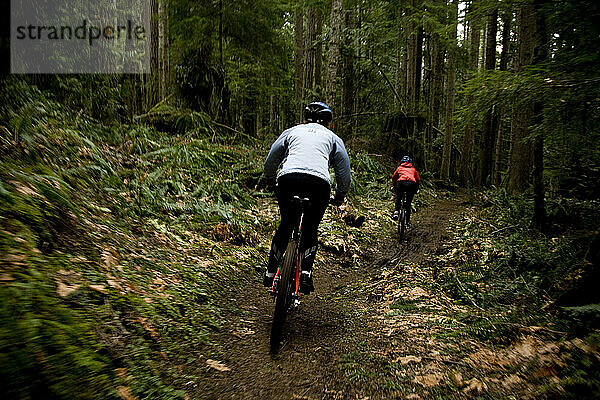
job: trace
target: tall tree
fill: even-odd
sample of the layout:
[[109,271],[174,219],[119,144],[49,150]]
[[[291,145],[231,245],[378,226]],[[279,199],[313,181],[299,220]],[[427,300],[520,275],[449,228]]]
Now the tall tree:
[[[494,133],[493,108],[487,110],[484,118],[480,143],[478,181],[478,185],[485,185],[489,183],[489,178],[491,173],[493,149],[495,141]],[[488,17],[486,27],[485,56],[485,70],[494,70],[496,62],[496,41],[497,27],[498,9],[494,8]]]
[[[497,127],[494,164],[492,170],[492,185],[500,185],[501,166],[504,150],[504,137],[503,118],[504,110],[500,109],[494,115],[493,128]],[[510,40],[510,35],[512,27],[512,20],[513,16],[512,12],[505,11],[502,17],[503,27],[501,44],[502,42],[502,49],[500,57],[499,66],[499,71],[506,71],[508,67],[509,50]]]
[[341,122],[340,132],[344,140],[350,140],[352,135],[351,114],[353,113],[354,101],[354,83],[355,79],[354,72],[354,66],[355,58],[353,44],[353,33],[355,26],[355,9],[350,6],[344,13],[344,41],[342,49],[343,71],[342,102],[342,107],[341,114],[343,118],[339,121]]
[[330,37],[327,70],[326,93],[326,98],[335,115],[338,110],[337,101],[337,76],[340,57],[340,52],[341,32],[343,13],[342,4],[342,0],[332,0],[332,7],[330,21]]
[[[476,12],[477,0],[473,0],[469,8],[468,17],[469,31],[469,71],[466,78],[472,77],[477,72],[479,64],[479,57],[481,30],[478,17]],[[459,180],[462,185],[466,185],[473,182],[473,167],[472,163],[474,140],[474,127],[472,121],[467,121],[461,144],[461,152]],[[471,104],[474,99],[472,95],[467,96],[467,103]]]
[[450,45],[448,50],[447,75],[445,116],[444,142],[441,167],[441,178],[447,181],[450,177],[450,168],[452,147],[453,129],[453,120],[455,96],[456,66],[456,46],[458,15],[458,0],[453,0],[449,15],[449,22],[455,25],[450,34]]
[[322,42],[321,37],[323,29],[323,15],[322,11],[320,7],[315,7],[315,41],[313,42],[314,50],[314,87],[320,99],[323,95],[322,80]]
[[[544,132],[538,129],[533,144],[534,149],[533,166],[534,202],[534,208],[533,223],[541,228],[545,228],[546,222],[545,202],[544,201],[545,191],[543,178],[544,162]],[[548,36],[546,18],[543,7],[547,2],[547,0],[534,0],[535,16],[535,44],[533,60],[533,64],[540,64],[545,63],[548,57]],[[537,127],[541,126],[543,119],[544,99],[539,99],[534,103],[533,116],[533,121]]]
[[168,20],[167,0],[160,0],[159,3],[158,17],[159,19],[158,23],[159,45],[160,52],[159,57],[160,93],[159,91],[160,99],[161,100],[165,99],[168,95],[169,81],[169,43]]
[[304,72],[304,29],[303,12],[301,6],[301,0],[297,0],[294,12],[294,82],[295,104],[295,118],[297,122],[302,121],[302,114],[303,92],[304,84],[303,80]]
[[310,5],[307,9],[306,16],[305,44],[304,61],[304,88],[306,93],[305,97],[309,97],[314,87],[314,81],[316,53],[316,11],[314,5]]
[[[519,194],[526,190],[531,172],[531,162],[533,154],[531,143],[524,141],[529,133],[529,124],[533,111],[531,105],[527,104],[520,104],[515,108],[512,120],[510,168],[509,172],[508,191],[512,194]],[[526,2],[520,6],[518,18],[518,56],[517,71],[522,71],[523,67],[531,64],[533,60],[533,54],[535,43],[535,9],[532,3]]]

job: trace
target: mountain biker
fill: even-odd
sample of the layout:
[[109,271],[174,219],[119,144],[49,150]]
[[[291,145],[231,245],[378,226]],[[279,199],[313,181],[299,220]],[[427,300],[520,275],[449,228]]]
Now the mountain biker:
[[419,174],[413,165],[413,159],[406,155],[402,157],[400,164],[395,171],[392,178],[393,184],[393,188],[396,194],[395,210],[393,214],[393,219],[397,219],[399,215],[399,211],[401,206],[403,194],[406,193],[406,217],[407,225],[410,226],[410,222],[411,204],[414,196],[419,188],[420,180]]
[[306,123],[297,125],[284,131],[272,145],[264,165],[264,175],[267,182],[274,183],[278,166],[283,160],[283,166],[277,174],[276,194],[280,212],[281,220],[273,238],[270,251],[268,265],[263,277],[263,285],[271,287],[278,266],[281,262],[287,243],[298,216],[298,211],[292,205],[293,196],[310,199],[309,207],[305,212],[303,223],[303,233],[299,249],[302,255],[300,281],[300,292],[307,294],[314,290],[312,275],[312,269],[318,246],[318,227],[330,200],[330,167],[333,166],[337,183],[332,203],[338,206],[342,204],[349,189],[351,180],[350,161],[343,141],[327,127],[332,120],[332,110],[323,102],[312,102],[305,107],[304,112]]

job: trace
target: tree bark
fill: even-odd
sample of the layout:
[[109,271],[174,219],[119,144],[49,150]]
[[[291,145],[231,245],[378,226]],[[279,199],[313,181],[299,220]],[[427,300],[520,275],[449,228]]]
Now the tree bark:
[[295,79],[294,80],[296,113],[296,122],[302,122],[303,98],[303,66],[304,46],[303,35],[303,13],[301,7],[301,2],[297,1],[294,13],[294,37],[295,41],[294,56]]
[[[519,194],[524,192],[527,188],[532,166],[531,161],[533,157],[533,150],[531,144],[524,141],[529,133],[529,122],[532,116],[533,112],[531,105],[519,105],[514,112],[512,124],[510,167],[509,173],[508,192],[512,194]],[[535,10],[533,4],[526,3],[521,6],[518,19],[518,57],[517,70],[520,71],[523,67],[532,63],[535,40]]]
[[[492,170],[492,184],[498,186],[501,182],[501,176],[502,160],[504,153],[504,140],[503,117],[504,110],[500,110],[494,114],[494,120],[493,124],[496,130],[496,140],[494,162]],[[499,67],[500,71],[507,71],[510,40],[510,35],[512,24],[512,12],[505,12],[502,18],[503,22],[502,41],[502,51],[500,56]]]
[[412,19],[414,12],[415,0],[409,0],[409,9],[407,13],[409,20],[408,24],[407,51],[407,69],[406,73],[407,77],[406,87],[407,107],[407,111],[410,116],[414,115],[415,109],[415,94],[416,88],[415,86],[416,82],[415,78],[416,74],[417,39],[416,30],[416,26]]
[[345,10],[345,29],[343,53],[343,81],[342,104],[342,114],[340,130],[342,137],[345,141],[349,141],[352,137],[351,114],[353,113],[354,99],[354,54],[352,42],[353,38],[352,32],[355,22],[354,9]]
[[[480,151],[478,175],[478,185],[488,185],[491,172],[492,163],[493,147],[495,143],[495,133],[493,129],[494,124],[493,117],[493,110],[489,109],[484,117],[480,147]],[[497,9],[494,9],[488,19],[486,31],[485,62],[485,70],[491,70],[495,69],[496,57],[497,11]]]
[[306,22],[304,62],[304,86],[305,98],[310,98],[313,89],[314,77],[314,71],[315,49],[314,45],[315,39],[315,22],[316,22],[314,6],[309,6],[306,13]]
[[342,0],[332,0],[332,8],[330,21],[331,33],[329,48],[327,72],[326,91],[327,101],[335,116],[338,108],[337,105],[337,75],[340,56],[341,21],[342,19]]
[[448,54],[447,68],[448,72],[446,96],[446,105],[444,142],[441,169],[441,178],[448,181],[450,177],[450,170],[452,146],[453,128],[453,119],[455,95],[456,67],[456,49],[458,5],[458,0],[453,0],[450,15],[450,20],[454,27],[451,33],[451,42]]
[[166,0],[160,0],[159,5],[159,23],[158,27],[159,37],[160,58],[159,62],[160,68],[160,100],[164,99],[168,96],[169,78],[169,57],[168,12]]
[[314,88],[319,98],[323,98],[322,77],[322,48],[321,39],[323,23],[323,15],[321,9],[317,7],[315,10],[315,42],[313,43],[314,49]]
[[[533,222],[539,229],[545,229],[547,222],[544,199],[545,193],[543,178],[544,160],[543,156],[544,144],[544,138],[543,131],[539,131],[534,140],[533,174],[534,194],[534,209]],[[548,37],[546,21],[542,8],[547,0],[534,0],[536,31],[535,35],[534,64],[539,64],[543,63],[547,60],[549,51],[548,46]],[[534,104],[534,114],[533,119],[536,126],[541,126],[543,119],[544,100],[541,99]]]
[[[472,122],[467,122],[461,145],[461,154],[459,180],[461,185],[465,186],[473,182],[474,177],[473,170],[472,158],[474,142],[474,128]],[[469,67],[468,80],[477,72],[479,64],[479,52],[480,46],[481,30],[478,19],[475,15],[476,0],[472,1],[468,20],[470,24],[469,29]],[[473,96],[468,96],[467,100],[468,104],[473,102]]]

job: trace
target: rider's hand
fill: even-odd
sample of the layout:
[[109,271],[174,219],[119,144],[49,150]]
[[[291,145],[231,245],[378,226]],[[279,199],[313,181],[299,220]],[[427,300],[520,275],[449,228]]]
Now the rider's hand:
[[330,199],[330,203],[334,206],[340,206],[344,203],[345,197],[344,195],[341,195],[337,193],[336,192],[335,196]]

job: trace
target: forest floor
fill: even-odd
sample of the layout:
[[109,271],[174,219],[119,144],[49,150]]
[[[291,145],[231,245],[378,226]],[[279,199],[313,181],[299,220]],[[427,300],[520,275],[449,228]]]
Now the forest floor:
[[525,335],[516,343],[499,351],[490,344],[474,340],[459,340],[451,334],[456,311],[469,311],[466,306],[456,304],[443,293],[432,289],[437,278],[435,256],[447,252],[452,224],[467,208],[467,195],[449,193],[413,215],[413,228],[408,232],[408,243],[399,244],[391,221],[380,237],[378,246],[363,254],[362,262],[349,265],[342,257],[323,251],[316,267],[314,294],[303,297],[300,309],[287,319],[282,348],[277,356],[269,355],[269,337],[274,303],[258,281],[244,288],[235,299],[235,306],[225,318],[227,322],[216,340],[214,354],[201,369],[197,383],[197,398],[222,399],[338,399],[428,398],[442,396],[461,398],[480,396],[526,398],[537,397],[526,382],[525,368],[533,374],[553,376],[552,368],[561,362],[556,344]]

